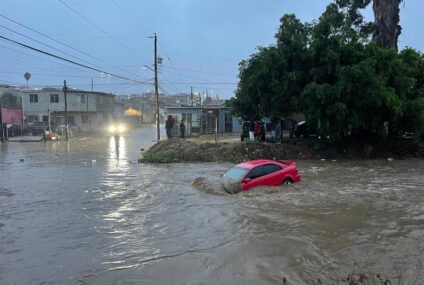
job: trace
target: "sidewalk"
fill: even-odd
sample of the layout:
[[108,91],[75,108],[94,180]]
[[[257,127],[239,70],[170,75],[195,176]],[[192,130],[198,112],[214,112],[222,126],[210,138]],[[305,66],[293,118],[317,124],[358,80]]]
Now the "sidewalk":
[[39,142],[43,140],[43,137],[41,136],[18,136],[14,137],[9,137],[8,140],[10,142]]

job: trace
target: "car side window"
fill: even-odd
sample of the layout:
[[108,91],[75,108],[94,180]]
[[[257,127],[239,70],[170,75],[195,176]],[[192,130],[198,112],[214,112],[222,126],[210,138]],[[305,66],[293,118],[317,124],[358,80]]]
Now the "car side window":
[[275,164],[268,164],[263,166],[262,165],[263,169],[264,173],[265,171],[265,175],[268,174],[270,174],[281,170],[283,168]]
[[264,171],[263,166],[258,166],[251,170],[247,177],[251,179],[255,179],[262,176],[266,175],[266,173]]

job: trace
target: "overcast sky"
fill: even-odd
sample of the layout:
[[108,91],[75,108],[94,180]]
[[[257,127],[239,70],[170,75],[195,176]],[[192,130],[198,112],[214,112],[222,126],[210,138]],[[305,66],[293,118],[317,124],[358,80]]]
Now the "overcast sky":
[[[114,78],[96,71],[87,70],[35,52],[0,39],[0,83],[13,84],[25,84],[24,73],[31,72],[30,86],[60,86],[65,78],[69,86],[89,90],[93,78],[95,90],[123,94],[142,93],[152,89],[153,72],[149,69],[153,63],[153,39],[149,38],[156,32],[158,36],[158,51],[163,60],[159,75],[161,91],[170,94],[190,91],[190,86],[201,92],[207,88],[210,94],[215,94],[223,98],[232,97],[236,86],[239,62],[255,52],[256,46],[266,46],[273,43],[281,16],[287,13],[294,13],[303,21],[311,21],[318,18],[331,0],[150,0],[19,0],[7,1],[3,0],[0,6],[0,35],[53,54],[133,80],[137,82]],[[422,29],[424,21],[421,15],[424,10],[424,0],[408,0],[402,7],[401,20],[403,31],[400,41],[400,48],[411,46],[424,52],[424,39]],[[29,27],[69,46],[62,45],[18,24]]]

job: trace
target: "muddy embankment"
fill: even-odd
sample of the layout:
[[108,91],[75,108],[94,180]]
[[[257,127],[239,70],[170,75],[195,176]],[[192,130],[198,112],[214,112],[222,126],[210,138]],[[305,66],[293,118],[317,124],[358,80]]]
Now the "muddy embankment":
[[140,162],[151,163],[205,162],[239,162],[254,159],[345,159],[400,158],[424,158],[424,144],[415,142],[411,140],[401,140],[374,147],[370,145],[353,145],[345,146],[325,145],[316,140],[288,140],[282,143],[270,143],[210,142],[206,142],[191,140],[184,140],[175,139],[171,140],[166,140],[156,144],[146,151],[141,153],[141,157]]

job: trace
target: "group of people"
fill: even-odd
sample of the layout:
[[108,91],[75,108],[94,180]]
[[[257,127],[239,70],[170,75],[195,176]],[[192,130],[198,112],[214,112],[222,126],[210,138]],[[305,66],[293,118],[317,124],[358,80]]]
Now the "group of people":
[[[170,139],[174,137],[174,133],[173,130],[176,124],[176,120],[175,119],[172,115],[168,115],[165,125],[166,133],[168,139]],[[179,127],[180,136],[183,140],[185,137],[185,130],[186,128],[184,123],[182,119],[179,125]]]

